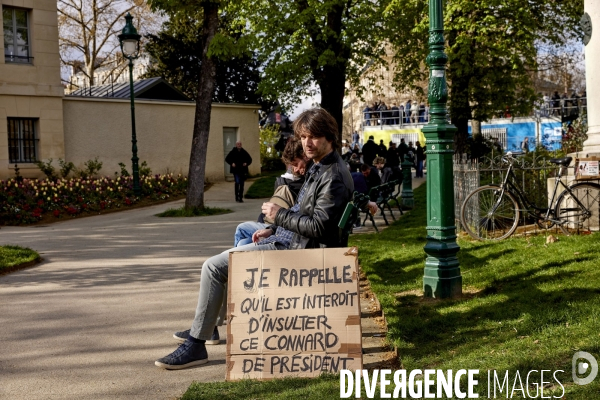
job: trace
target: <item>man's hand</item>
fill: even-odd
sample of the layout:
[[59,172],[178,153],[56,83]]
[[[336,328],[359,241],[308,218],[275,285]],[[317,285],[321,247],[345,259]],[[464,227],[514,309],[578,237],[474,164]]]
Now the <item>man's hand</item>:
[[281,207],[278,205],[270,202],[266,202],[262,204],[262,206],[261,210],[264,215],[273,221],[275,220],[275,217],[278,211]]
[[233,163],[230,165],[234,168],[237,166],[235,165],[237,164]]
[[243,163],[244,168],[246,165],[247,167],[247,163]]
[[268,237],[272,235],[273,233],[271,229],[261,229],[256,231],[255,231],[252,236],[252,241],[257,244],[260,240]]
[[375,202],[369,201],[368,203],[368,207],[372,215],[375,215],[378,209],[377,204]]

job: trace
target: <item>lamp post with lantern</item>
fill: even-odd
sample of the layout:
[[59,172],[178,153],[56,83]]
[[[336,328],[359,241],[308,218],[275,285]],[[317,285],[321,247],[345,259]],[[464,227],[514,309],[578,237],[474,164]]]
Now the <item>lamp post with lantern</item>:
[[456,230],[454,212],[454,190],[453,173],[454,135],[458,129],[447,121],[447,105],[448,93],[445,72],[447,57],[444,51],[445,44],[443,22],[442,0],[429,0],[429,15],[430,19],[429,38],[429,54],[426,61],[430,68],[428,91],[428,100],[430,104],[430,121],[422,130],[426,139],[426,146],[428,173],[427,182],[427,241],[424,250],[427,255],[423,281],[425,297],[445,298],[461,296],[462,292],[462,279],[457,254],[460,249],[456,241]]
[[134,90],[133,85],[133,61],[139,57],[139,44],[141,37],[138,33],[132,22],[133,18],[129,12],[125,17],[126,23],[120,35],[118,35],[121,49],[123,56],[129,60],[130,95],[132,134],[132,156],[133,190],[136,196],[141,196],[141,190],[139,176],[139,159],[137,155],[137,144],[135,120]]

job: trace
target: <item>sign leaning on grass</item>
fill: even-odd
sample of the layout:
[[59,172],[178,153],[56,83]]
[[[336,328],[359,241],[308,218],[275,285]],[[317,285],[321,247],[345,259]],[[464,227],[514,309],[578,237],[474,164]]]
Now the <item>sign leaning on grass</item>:
[[320,249],[279,251],[258,251],[230,253],[228,293],[227,360],[227,381],[246,378],[269,379],[290,376],[310,377],[317,376],[323,372],[338,372],[344,369],[362,369],[362,356],[357,252],[357,248]]

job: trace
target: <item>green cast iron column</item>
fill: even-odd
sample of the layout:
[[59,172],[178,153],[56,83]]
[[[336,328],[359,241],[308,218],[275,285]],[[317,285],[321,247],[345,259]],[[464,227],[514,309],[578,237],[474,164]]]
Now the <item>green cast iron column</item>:
[[430,8],[429,53],[426,60],[430,68],[428,92],[428,100],[430,104],[430,121],[422,130],[426,139],[427,165],[427,243],[424,248],[427,255],[424,272],[424,293],[425,297],[446,298],[459,296],[462,292],[462,279],[457,254],[460,249],[456,242],[456,228],[454,224],[454,194],[452,160],[454,149],[454,135],[457,128],[447,122],[447,110],[446,106],[448,94],[445,72],[447,57],[444,51],[444,35],[442,5],[442,0],[430,0],[429,4]]

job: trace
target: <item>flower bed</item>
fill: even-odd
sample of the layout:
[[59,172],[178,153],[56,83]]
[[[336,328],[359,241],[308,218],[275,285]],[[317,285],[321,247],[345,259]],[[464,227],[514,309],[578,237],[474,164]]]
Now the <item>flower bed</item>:
[[0,181],[0,223],[6,225],[32,224],[41,220],[68,217],[74,217],[84,214],[98,214],[105,210],[110,210],[142,204],[164,201],[185,195],[187,187],[187,178],[178,174],[144,176],[140,178],[141,196],[134,196],[132,177],[100,178],[80,178],[49,180],[29,179]]

